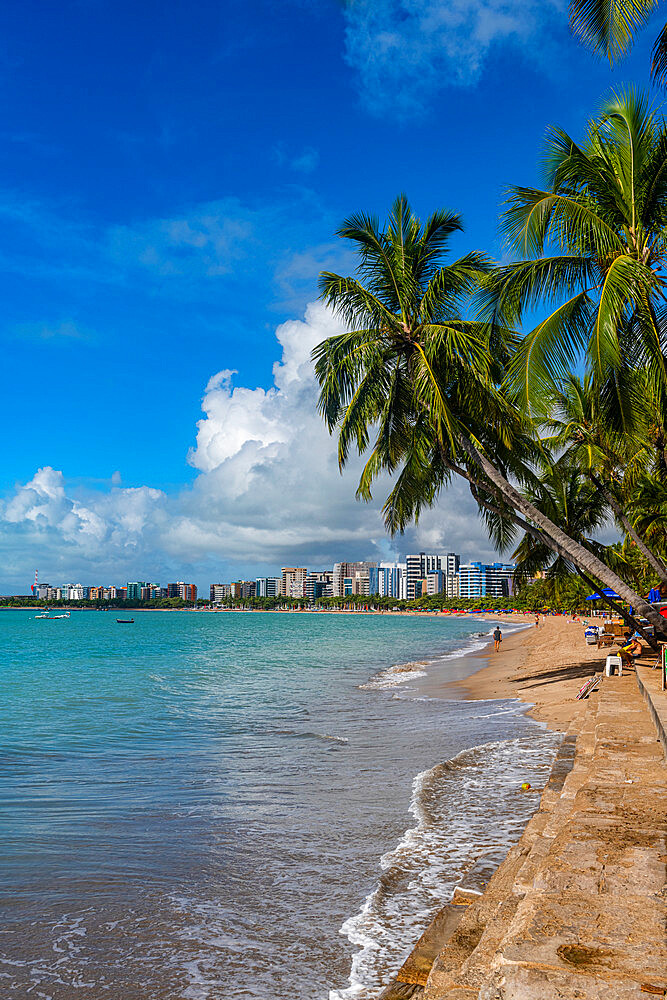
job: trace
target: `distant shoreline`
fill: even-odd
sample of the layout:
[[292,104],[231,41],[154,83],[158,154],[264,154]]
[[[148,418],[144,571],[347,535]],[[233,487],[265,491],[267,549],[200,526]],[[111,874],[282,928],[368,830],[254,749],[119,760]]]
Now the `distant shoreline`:
[[33,611],[65,611],[119,613],[173,613],[222,614],[226,613],[241,614],[325,615],[407,616],[421,618],[451,618],[497,620],[501,621],[507,618],[524,620],[536,617],[534,612],[515,611],[509,610],[500,612],[444,610],[401,610],[395,611],[383,609],[374,610],[358,609],[321,608],[313,609],[305,608],[289,609],[237,608],[205,609],[181,608],[101,608],[60,605],[51,607],[24,605],[1,605],[0,611],[16,610]]

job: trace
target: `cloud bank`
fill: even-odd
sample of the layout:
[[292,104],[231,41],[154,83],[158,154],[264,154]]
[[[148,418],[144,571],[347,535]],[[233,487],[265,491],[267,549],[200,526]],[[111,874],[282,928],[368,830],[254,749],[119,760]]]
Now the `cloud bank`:
[[196,472],[191,486],[171,494],[149,486],[123,487],[120,471],[115,469],[104,489],[85,489],[68,482],[63,472],[47,466],[36,471],[30,482],[19,484],[0,506],[0,542],[4,555],[3,590],[26,593],[34,566],[39,566],[41,577],[55,585],[71,580],[120,583],[128,579],[194,578],[201,587],[212,581],[275,571],[287,563],[323,568],[337,560],[357,558],[386,558],[420,547],[460,551],[468,557],[493,555],[471,499],[456,485],[403,539],[389,540],[384,530],[380,509],[389,484],[379,481],[375,500],[368,505],[354,500],[361,459],[353,460],[342,476],[339,472],[335,446],[316,410],[317,388],[309,352],[318,342],[342,328],[321,303],[310,303],[302,320],[284,322],[275,331],[282,358],[273,366],[273,384],[267,389],[236,385],[237,373],[224,369],[213,375],[205,388],[196,439],[186,459]]
[[451,86],[469,86],[476,82],[493,47],[502,44],[518,46],[530,57],[530,50],[539,39],[541,53],[548,34],[554,25],[565,24],[566,8],[565,0],[350,0],[346,9],[346,59],[359,74],[364,102],[376,114],[391,111],[400,117],[422,112],[427,100],[436,92]]

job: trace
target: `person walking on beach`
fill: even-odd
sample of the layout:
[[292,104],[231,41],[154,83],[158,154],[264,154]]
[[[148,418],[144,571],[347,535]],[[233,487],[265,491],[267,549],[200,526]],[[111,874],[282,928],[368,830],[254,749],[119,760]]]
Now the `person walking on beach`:
[[536,614],[535,621],[535,627],[538,628],[540,624],[540,619],[539,614]]
[[500,646],[502,641],[502,633],[499,625],[497,625],[493,633],[494,647],[494,651],[497,652],[500,650]]

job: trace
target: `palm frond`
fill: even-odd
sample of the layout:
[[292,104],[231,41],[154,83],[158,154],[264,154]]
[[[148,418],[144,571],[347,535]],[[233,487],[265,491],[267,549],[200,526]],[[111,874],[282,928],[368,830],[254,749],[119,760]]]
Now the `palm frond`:
[[587,345],[595,314],[594,304],[587,292],[579,292],[562,304],[533,329],[523,340],[508,367],[505,383],[515,393],[518,400],[529,411],[539,414],[548,402],[551,391],[561,381],[566,379]]
[[649,18],[658,5],[659,0],[570,0],[570,24],[573,31],[582,41],[600,55],[607,57],[612,63],[627,53],[632,44],[635,34],[645,26]]
[[655,41],[652,53],[652,57],[651,74],[654,82],[659,86],[664,88],[667,82],[667,23],[663,28]]

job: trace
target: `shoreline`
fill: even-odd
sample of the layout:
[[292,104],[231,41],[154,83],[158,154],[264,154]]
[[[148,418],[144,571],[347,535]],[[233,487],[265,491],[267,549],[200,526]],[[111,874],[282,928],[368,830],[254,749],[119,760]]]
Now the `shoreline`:
[[[564,732],[580,711],[583,703],[576,701],[575,696],[584,680],[598,670],[607,652],[584,644],[582,622],[556,616],[543,618],[538,629],[533,625],[518,628],[504,638],[499,653],[494,653],[492,639],[481,650],[461,655],[460,676],[449,679],[435,676],[425,678],[420,690],[428,696],[469,700],[515,699],[526,705],[526,715],[555,731]],[[518,624],[516,619],[509,621],[490,615],[478,619],[510,625]],[[476,660],[473,670],[465,670],[464,661]]]
[[[535,801],[533,813],[516,844],[512,845],[480,895],[459,887],[437,912],[392,982],[380,993],[381,1000],[421,996],[433,1000],[465,987],[466,996],[480,996],[493,977],[502,998],[508,970],[522,983],[518,996],[548,996],[546,980],[557,975],[570,985],[589,985],[589,970],[562,958],[560,942],[572,939],[578,947],[582,938],[608,943],[614,936],[616,905],[626,909],[634,906],[632,875],[623,886],[621,897],[596,918],[596,908],[606,906],[597,896],[593,923],[589,919],[591,899],[585,886],[579,898],[564,903],[559,886],[553,897],[544,894],[544,886],[561,877],[560,869],[573,864],[568,855],[580,851],[574,866],[577,870],[600,869],[596,884],[603,885],[617,863],[621,875],[633,869],[643,842],[632,826],[625,827],[626,784],[637,798],[637,815],[647,816],[652,833],[660,834],[660,810],[651,810],[650,801],[664,785],[664,757],[655,749],[654,726],[636,690],[634,674],[647,667],[652,658],[647,650],[622,678],[611,678],[592,699],[575,700],[584,679],[602,671],[607,651],[585,645],[582,624],[562,618],[545,618],[539,628],[521,629],[504,639],[501,652],[495,654],[491,642],[474,656],[461,656],[461,664],[477,668],[447,681],[436,676],[422,686],[428,696],[469,700],[512,699],[523,703],[525,713],[551,732],[564,734],[548,781]],[[633,944],[621,944],[609,968],[636,976]],[[662,879],[650,849],[642,863],[658,896]],[[659,958],[652,970],[641,975],[660,985],[646,991],[667,993],[667,981],[657,974]],[[618,863],[607,850],[610,838],[625,846],[629,855]],[[598,825],[603,831],[599,848],[591,853],[584,844]],[[551,953],[543,966],[536,964],[534,936],[541,940],[543,951]],[[620,805],[613,817],[619,831],[612,833],[608,799],[614,795]],[[571,783],[575,789],[588,782],[588,793],[579,801],[567,787]],[[603,738],[590,720],[606,712]],[[555,908],[550,925],[541,912],[553,904]],[[641,770],[644,780],[656,783],[655,791],[642,790]],[[614,771],[633,775],[620,782],[608,776]],[[654,762],[645,769],[646,746],[651,746]],[[602,797],[602,810],[590,807],[589,798]],[[528,949],[517,965],[516,942]],[[522,931],[519,919],[511,920],[515,912],[527,923]],[[541,864],[543,874],[533,882],[535,871]],[[554,829],[544,826],[550,816]],[[504,958],[501,940],[510,958]],[[602,932],[597,922],[609,925]],[[635,711],[630,723],[627,712]]]
[[[481,711],[468,704],[464,685],[487,665],[492,629],[497,622],[513,638],[529,632],[524,616],[469,615],[471,632],[457,639],[455,650],[395,663],[378,670],[359,688],[410,702],[430,701],[445,728],[449,717],[457,727],[456,716],[493,722],[471,722],[472,729],[462,729],[464,745],[458,750],[439,756],[437,750],[426,754],[422,770],[414,775],[409,810],[414,822],[381,857],[379,880],[361,903],[360,910],[348,916],[339,930],[352,944],[350,984],[330,989],[330,1000],[350,1000],[357,996],[385,996],[373,991],[395,977],[418,940],[430,931],[444,903],[464,890],[469,898],[482,896],[488,882],[503,860],[505,851],[517,842],[538,806],[539,795],[522,795],[520,785],[527,777],[535,791],[547,780],[560,739],[526,716],[526,707],[513,695]],[[379,980],[368,977],[367,962],[372,970],[374,941],[384,939],[368,931],[364,915],[374,912],[375,900],[390,892],[387,873],[401,853],[409,854],[416,866],[411,896],[402,900],[399,919],[409,918],[398,937],[389,923],[388,937],[399,945],[398,963]],[[413,912],[413,898],[423,883],[431,888],[427,904],[422,900],[422,913]],[[495,802],[495,812],[487,815],[484,803]],[[419,719],[419,706],[415,704],[415,719]],[[396,1000],[410,995],[397,993]]]

